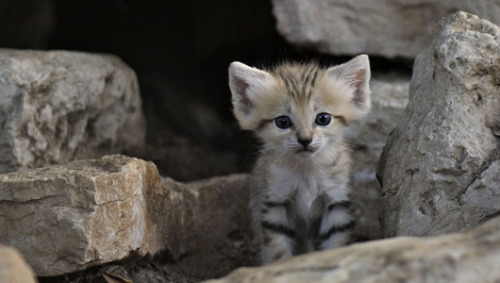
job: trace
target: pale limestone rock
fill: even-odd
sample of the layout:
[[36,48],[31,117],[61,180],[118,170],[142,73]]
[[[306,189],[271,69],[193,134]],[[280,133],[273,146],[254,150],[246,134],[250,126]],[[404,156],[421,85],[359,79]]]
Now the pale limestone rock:
[[132,252],[142,255],[155,252],[165,247],[163,231],[155,221],[167,208],[163,206],[157,209],[147,205],[148,201],[157,199],[168,193],[161,183],[160,177],[154,164],[118,155],[114,155],[95,160],[76,161],[66,165],[32,169],[26,169],[0,176],[0,242],[13,246],[19,249],[39,276],[53,276],[84,269],[88,267],[125,258]]
[[31,168],[63,163],[76,159],[95,158],[107,154],[133,150],[142,147],[145,141],[145,123],[142,113],[137,79],[134,72],[119,59],[112,56],[60,51],[21,51],[0,49],[0,172],[10,172],[23,167]]
[[329,0],[319,1],[297,0],[273,0],[273,11],[277,21],[277,29],[290,43],[329,54],[354,55],[365,53],[391,58],[398,57],[413,58],[428,45],[432,36],[432,32],[439,20],[443,17],[460,10],[476,14],[500,25],[500,3],[496,1],[482,0],[474,1],[460,0],[456,1],[418,0],[374,0],[370,1],[360,0]]
[[0,245],[0,281],[8,283],[33,283],[37,282],[35,275],[22,256],[17,250],[11,247]]
[[[196,270],[208,277],[222,276],[238,265],[251,263],[251,259],[244,259],[248,252],[239,248],[250,234],[247,203],[248,197],[245,186],[246,174],[233,175],[184,184],[159,176],[156,166],[150,162],[118,155],[112,155],[94,160],[81,160],[62,165],[33,169],[24,169],[0,176],[0,242],[16,247],[22,252],[38,276],[55,276],[70,273],[91,267],[125,259],[132,254],[136,256],[154,255],[160,252],[168,254],[175,261],[182,261],[178,264],[186,269],[186,262],[198,266]],[[236,258],[244,258],[239,262],[230,262]]]
[[379,174],[383,184],[381,207],[381,218],[385,236],[408,235],[434,235],[466,230],[500,214],[500,165],[500,139],[497,131],[500,127],[500,28],[489,22],[467,13],[460,12],[452,15],[441,22],[430,46],[417,57],[410,87],[410,100],[405,115],[389,138],[380,163]]
[[485,282],[498,282],[500,278],[500,270],[497,265],[500,260],[500,218],[496,218],[468,232],[437,237],[421,238],[400,237],[392,239],[375,241],[322,252],[308,254],[272,264],[268,266],[256,268],[240,268],[222,279],[206,281],[212,283],[291,282],[394,282],[448,282],[452,283]]

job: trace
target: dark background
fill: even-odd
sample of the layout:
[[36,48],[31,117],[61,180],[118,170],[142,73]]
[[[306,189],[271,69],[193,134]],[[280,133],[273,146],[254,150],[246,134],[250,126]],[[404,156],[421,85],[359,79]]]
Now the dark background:
[[[325,65],[337,64],[350,58],[343,56],[326,56],[291,46],[278,34],[270,0],[236,1],[232,0],[188,1],[76,0],[0,0],[0,47],[9,48],[54,50],[58,49],[113,54],[119,57],[135,70],[139,80],[144,112],[147,122],[147,147],[127,154],[154,161],[163,175],[167,175],[179,180],[190,180],[249,170],[258,147],[250,134],[240,131],[231,113],[230,94],[227,82],[227,68],[230,62],[237,60],[257,67],[272,65],[285,60],[315,60]],[[385,72],[395,67],[407,72],[411,64],[387,61],[380,58],[371,58],[373,72]]]

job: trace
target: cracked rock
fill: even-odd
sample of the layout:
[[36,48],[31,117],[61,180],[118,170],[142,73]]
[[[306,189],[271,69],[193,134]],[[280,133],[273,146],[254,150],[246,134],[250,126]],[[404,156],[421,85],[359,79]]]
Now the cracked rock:
[[140,160],[117,155],[95,160],[76,161],[63,166],[55,166],[36,169],[25,169],[0,176],[0,238],[0,242],[18,248],[39,276],[54,276],[83,269],[87,267],[125,258],[132,252],[141,255],[152,253],[164,248],[163,237],[153,221],[157,212],[148,210],[147,200],[166,193],[154,164]]
[[77,159],[95,158],[108,154],[133,151],[143,146],[145,141],[145,122],[142,112],[137,79],[134,72],[119,59],[113,56],[61,51],[23,51],[0,49],[0,173],[15,171],[19,168],[32,168],[64,163]]
[[245,186],[246,174],[239,174],[188,183],[179,183],[169,178],[161,178],[156,167],[153,163],[120,155],[110,155],[99,159],[75,161],[67,164],[33,169],[23,169],[6,174],[0,174],[0,243],[15,247],[21,252],[38,276],[47,277],[62,275],[113,262],[150,255],[161,255],[176,263],[175,268],[187,270],[200,278],[211,278],[226,274],[237,266],[252,264],[252,253],[249,249],[249,215],[247,206],[248,196]]
[[500,213],[500,179],[500,139],[495,133],[500,120],[500,28],[490,22],[463,12],[458,12],[441,21],[430,46],[425,49],[416,59],[410,86],[410,99],[405,115],[388,139],[379,167],[378,175],[382,183],[381,216],[383,232],[386,237],[401,235],[435,235],[464,230],[475,226]]

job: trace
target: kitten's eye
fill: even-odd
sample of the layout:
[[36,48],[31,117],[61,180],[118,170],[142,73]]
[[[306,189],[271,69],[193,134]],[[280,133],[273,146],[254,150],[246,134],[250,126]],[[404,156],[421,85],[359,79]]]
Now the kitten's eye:
[[275,124],[278,128],[285,129],[290,127],[292,123],[289,117],[287,116],[281,116],[276,118],[275,119]]
[[317,125],[324,126],[328,125],[331,121],[331,115],[327,113],[321,113],[316,116],[315,122]]

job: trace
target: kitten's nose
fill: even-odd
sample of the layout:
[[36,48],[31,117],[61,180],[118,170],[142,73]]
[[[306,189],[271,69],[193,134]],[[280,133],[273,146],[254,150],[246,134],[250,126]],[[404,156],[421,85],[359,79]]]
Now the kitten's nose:
[[313,141],[311,140],[313,139],[309,138],[298,137],[297,140],[299,143],[305,147],[311,143]]

